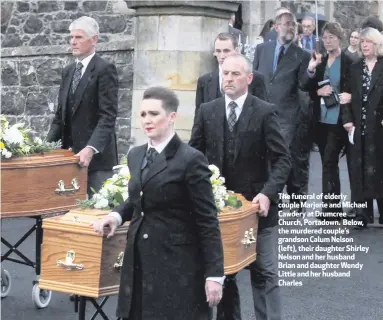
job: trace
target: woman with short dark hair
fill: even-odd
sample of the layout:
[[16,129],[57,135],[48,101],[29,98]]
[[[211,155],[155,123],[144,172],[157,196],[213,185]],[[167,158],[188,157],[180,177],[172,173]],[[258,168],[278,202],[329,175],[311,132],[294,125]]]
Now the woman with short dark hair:
[[[341,50],[341,45],[344,35],[343,30],[339,23],[326,23],[322,30],[322,37],[325,48],[328,54],[323,58],[318,54],[314,54],[309,64],[306,82],[306,86],[309,90],[313,105],[314,140],[318,146],[322,162],[322,191],[324,196],[333,195],[340,195],[341,191],[339,172],[339,158],[347,143],[347,134],[343,127],[341,109],[341,105],[349,102],[351,98],[348,87],[348,77],[350,66],[352,62],[350,58]],[[329,219],[339,219],[343,211],[341,205],[340,200],[331,200],[324,197],[323,202],[322,218]]]

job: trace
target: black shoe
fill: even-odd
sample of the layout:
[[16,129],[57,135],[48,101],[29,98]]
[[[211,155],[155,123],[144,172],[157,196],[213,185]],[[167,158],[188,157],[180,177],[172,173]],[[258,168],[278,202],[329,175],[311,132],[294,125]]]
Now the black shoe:
[[359,230],[366,228],[369,221],[370,220],[369,213],[365,208],[356,208],[355,210],[356,216],[355,221],[362,222],[360,225],[354,227],[354,229]]
[[356,216],[356,211],[354,208],[352,209],[346,213],[346,219],[354,219]]
[[380,214],[378,222],[380,222],[378,223],[383,225],[383,214]]

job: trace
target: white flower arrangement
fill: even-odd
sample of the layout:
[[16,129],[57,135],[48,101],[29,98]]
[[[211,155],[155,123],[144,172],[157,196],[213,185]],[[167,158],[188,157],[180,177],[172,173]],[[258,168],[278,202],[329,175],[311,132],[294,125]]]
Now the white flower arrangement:
[[11,126],[9,124],[5,116],[1,116],[0,146],[1,158],[8,159],[12,157],[23,156],[28,156],[26,155],[41,153],[50,151],[54,149],[61,148],[61,142],[53,142],[51,143],[38,138],[31,139],[29,135],[30,130],[25,128],[23,123],[17,123]]
[[230,193],[227,189],[225,185],[225,178],[220,175],[219,168],[214,165],[209,165],[209,169],[212,171],[211,182],[216,205],[219,212],[221,212],[224,207],[236,208],[240,208],[242,205],[242,201],[238,200],[236,196]]
[[220,174],[219,168],[214,165],[209,165],[209,169],[212,171],[212,175],[210,179],[212,186],[216,205],[218,210],[221,211],[224,206],[225,208],[225,200],[227,200],[228,196],[227,190],[225,184],[224,186],[225,181],[224,177],[221,177]]
[[118,165],[112,168],[115,172],[112,177],[108,179],[104,182],[102,187],[98,193],[93,190],[94,193],[91,199],[80,201],[82,200],[78,200],[78,204],[84,209],[90,208],[99,209],[110,209],[124,202],[128,199],[128,183],[131,176],[127,164],[121,164],[123,165]]
[[[104,182],[102,187],[97,194],[93,189],[94,194],[89,200],[77,200],[78,204],[84,209],[98,209],[109,210],[121,204],[127,200],[129,196],[128,191],[128,184],[131,177],[127,163],[113,167],[115,174]],[[224,183],[225,183],[225,179],[221,177],[219,169],[215,165],[210,165],[209,168],[212,172],[212,175],[210,179],[217,209],[220,213],[224,207],[232,207],[237,208],[241,206],[241,202],[237,200],[235,196],[229,194]]]

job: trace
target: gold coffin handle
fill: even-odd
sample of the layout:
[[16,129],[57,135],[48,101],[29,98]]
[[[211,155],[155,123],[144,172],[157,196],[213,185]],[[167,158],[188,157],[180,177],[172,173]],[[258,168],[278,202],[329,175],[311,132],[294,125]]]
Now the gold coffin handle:
[[256,240],[254,236],[253,229],[252,227],[249,231],[245,231],[244,237],[241,241],[241,242],[245,247],[246,248],[250,247],[252,244],[256,243]]
[[123,262],[124,256],[124,252],[120,252],[117,258],[116,262],[115,262],[113,267],[116,272],[120,272]]
[[82,270],[84,269],[84,265],[82,264],[75,264],[73,263],[75,259],[75,251],[71,250],[69,250],[66,255],[66,259],[64,263],[60,260],[58,260],[56,264],[57,266],[65,268],[67,270],[71,270],[69,271],[76,270]]
[[61,195],[67,193],[75,193],[79,191],[80,189],[80,187],[76,178],[73,178],[71,184],[72,184],[72,188],[65,188],[65,184],[63,180],[60,180],[58,183],[58,188],[56,188],[55,193]]

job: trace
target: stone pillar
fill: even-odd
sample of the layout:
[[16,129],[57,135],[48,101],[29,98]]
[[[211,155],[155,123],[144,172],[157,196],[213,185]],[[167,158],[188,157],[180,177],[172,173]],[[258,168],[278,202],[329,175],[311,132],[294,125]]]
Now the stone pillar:
[[129,8],[136,10],[136,29],[134,63],[133,98],[132,103],[131,134],[132,146],[139,145],[147,141],[140,124],[139,109],[143,94],[146,89],[153,86],[164,86],[175,91],[180,101],[180,106],[178,112],[178,117],[175,124],[175,130],[184,142],[189,140],[195,112],[195,93],[198,76],[212,71],[215,66],[215,61],[213,55],[213,41],[218,33],[228,31],[228,21],[230,14],[238,9],[239,3],[234,1],[213,1],[209,2],[195,1],[126,1]]

